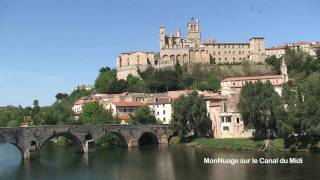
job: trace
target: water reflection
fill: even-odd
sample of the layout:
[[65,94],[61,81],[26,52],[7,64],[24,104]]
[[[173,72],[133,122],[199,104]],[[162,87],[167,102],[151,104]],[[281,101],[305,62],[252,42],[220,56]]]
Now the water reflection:
[[[99,150],[93,153],[87,154],[79,154],[75,153],[73,148],[68,146],[64,147],[53,145],[49,145],[41,150],[40,158],[32,161],[21,161],[21,154],[18,149],[11,145],[0,145],[0,179],[53,179],[102,179],[141,180],[148,179],[160,180],[164,179],[168,180],[201,179],[207,180],[218,179],[235,179],[239,180],[256,179],[320,179],[317,171],[320,166],[320,154],[301,154],[279,153],[275,154],[271,153],[264,154],[244,151],[243,152],[227,151],[218,151],[179,146],[146,146],[130,149],[124,148],[120,148]],[[301,157],[305,160],[303,164],[280,164],[266,165],[242,164],[233,166],[229,164],[203,164],[203,158],[215,158],[258,158],[263,157],[268,158],[283,157],[287,158],[292,157]]]

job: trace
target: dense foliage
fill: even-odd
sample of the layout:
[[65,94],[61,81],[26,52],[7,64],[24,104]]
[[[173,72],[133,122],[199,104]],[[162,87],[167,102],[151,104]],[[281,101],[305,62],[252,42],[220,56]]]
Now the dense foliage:
[[258,81],[257,83],[253,83],[249,82],[242,88],[240,96],[239,105],[240,111],[242,115],[246,127],[253,127],[255,130],[255,135],[257,138],[266,137],[271,138],[269,137],[274,137],[277,130],[277,123],[281,122],[285,118],[285,114],[284,109],[281,102],[280,97],[274,89],[273,85],[269,82],[265,83]]
[[79,119],[79,120],[85,124],[104,124],[102,123],[111,124],[115,124],[120,122],[118,119],[112,116],[112,113],[104,109],[102,105],[98,104],[100,103],[96,101],[88,103],[82,106],[82,113]]
[[157,121],[154,115],[151,111],[149,107],[147,106],[142,106],[144,107],[139,107],[135,112],[134,114],[130,114],[129,124],[153,124],[157,123]]
[[177,134],[181,139],[186,136],[191,135],[195,137],[200,136],[208,136],[211,132],[211,121],[207,113],[206,106],[203,100],[203,97],[198,95],[195,91],[191,95],[185,96],[180,96],[177,100],[173,105],[173,111],[172,120],[170,126]]
[[[272,127],[270,127],[272,131],[277,133],[278,136],[287,137],[291,135],[316,136],[320,136],[320,75],[320,50],[317,50],[317,55],[313,57],[300,50],[295,51],[287,48],[284,58],[289,70],[289,82],[284,85],[281,100],[280,98],[281,106],[279,103],[279,98],[269,94],[270,97],[258,98],[269,93],[264,90],[260,90],[258,94],[256,92],[261,84],[248,84],[242,89],[240,101],[240,108],[246,122],[252,125],[259,131],[261,128],[254,126],[254,122],[258,120],[258,125],[265,125],[265,119],[260,117],[262,113],[266,111],[261,108],[266,108],[275,110],[275,112],[270,114],[276,118]],[[275,57],[272,57],[267,60],[267,63],[271,64],[275,69],[279,69],[281,60]]]

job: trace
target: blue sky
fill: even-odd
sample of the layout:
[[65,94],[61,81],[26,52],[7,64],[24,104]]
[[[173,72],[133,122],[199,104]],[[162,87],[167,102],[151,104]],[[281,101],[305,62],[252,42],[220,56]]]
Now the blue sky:
[[238,42],[246,41],[253,36],[264,36],[268,47],[282,43],[302,40],[309,41],[320,40],[320,1],[316,0],[295,1],[291,0],[196,0],[163,0],[159,1],[147,0],[118,0],[114,1],[98,0],[0,0],[0,106],[9,105],[32,105],[33,99],[38,99],[41,105],[49,105],[54,102],[56,93],[61,92],[69,93],[79,84],[93,84],[100,68],[104,66],[114,67],[116,56],[123,51],[138,50],[145,50],[158,51],[159,47],[158,34],[160,25],[163,24],[167,27],[167,31],[174,32],[177,28],[181,28],[183,34],[186,34],[186,24],[192,16],[200,19],[203,40],[212,37],[219,41]]

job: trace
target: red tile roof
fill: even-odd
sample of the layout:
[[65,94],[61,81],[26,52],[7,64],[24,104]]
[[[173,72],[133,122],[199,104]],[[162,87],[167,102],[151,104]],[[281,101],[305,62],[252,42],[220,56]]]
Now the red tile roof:
[[122,107],[140,107],[146,105],[142,102],[112,102],[115,106]]
[[231,81],[247,80],[258,80],[271,79],[275,79],[282,78],[282,75],[267,75],[265,76],[257,76],[241,77],[233,77],[227,78],[223,80],[222,81],[222,82]]

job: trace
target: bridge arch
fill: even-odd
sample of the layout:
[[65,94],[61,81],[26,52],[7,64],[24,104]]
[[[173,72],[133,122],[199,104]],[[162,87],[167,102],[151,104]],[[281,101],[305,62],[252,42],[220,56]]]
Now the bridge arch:
[[70,133],[68,133],[62,132],[64,133],[60,133],[54,134],[45,139],[44,141],[39,144],[39,150],[41,150],[41,149],[46,143],[54,138],[58,137],[62,137],[61,136],[66,138],[71,141],[72,141],[72,142],[74,146],[75,152],[80,153],[84,152],[84,148],[85,148],[81,140],[81,139],[74,135]]
[[[9,142],[1,142],[0,140],[0,146],[3,146],[8,145],[15,148],[15,150],[16,148],[19,154],[20,154],[22,159],[24,158],[24,152],[22,147],[17,144]],[[2,156],[1,154],[0,156]]]
[[117,141],[118,141],[120,147],[128,147],[128,142],[126,138],[119,132],[113,131],[108,131],[110,132],[105,132],[102,136],[95,138],[96,142],[99,142],[101,139],[109,134],[115,135],[117,137]]
[[145,132],[141,134],[138,140],[138,144],[139,146],[144,145],[159,144],[160,144],[160,140],[157,134],[147,131],[149,132]]

